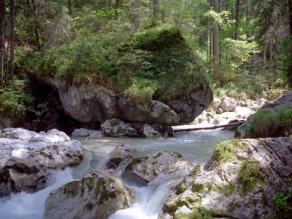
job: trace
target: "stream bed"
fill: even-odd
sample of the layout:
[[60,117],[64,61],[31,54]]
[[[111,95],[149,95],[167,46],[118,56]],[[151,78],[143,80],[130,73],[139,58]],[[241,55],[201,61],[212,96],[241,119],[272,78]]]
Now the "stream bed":
[[[229,131],[215,130],[209,131],[200,131],[176,134],[175,138],[144,139],[140,138],[109,138],[91,139],[81,139],[85,154],[85,159],[79,166],[72,168],[67,168],[52,175],[46,188],[34,193],[27,193],[23,192],[0,199],[0,219],[42,219],[45,206],[45,202],[50,193],[70,181],[81,178],[86,175],[92,170],[100,170],[107,158],[107,156],[116,146],[125,145],[135,148],[137,156],[143,156],[156,151],[176,151],[183,155],[184,158],[195,164],[201,164],[206,162],[211,157],[215,144],[222,140],[232,138],[233,132]],[[168,195],[169,189],[174,181],[179,177],[183,177],[183,172],[181,175],[177,174],[168,176],[162,175],[159,176],[145,187],[140,187],[130,182],[125,182],[126,185],[133,190],[136,198],[134,204],[129,208],[118,211],[109,218],[112,219],[155,219],[157,218]]]

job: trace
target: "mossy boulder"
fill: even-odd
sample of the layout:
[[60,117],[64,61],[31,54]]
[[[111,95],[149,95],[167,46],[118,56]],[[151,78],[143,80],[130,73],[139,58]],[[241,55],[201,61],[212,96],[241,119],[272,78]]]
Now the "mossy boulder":
[[[129,122],[140,122],[152,124],[174,125],[192,122],[213,100],[212,92],[199,60],[190,48],[179,30],[173,27],[164,26],[149,29],[131,36],[118,42],[114,41],[116,45],[110,45],[111,41],[100,38],[90,38],[86,43],[77,41],[56,49],[49,50],[40,57],[41,63],[36,70],[36,74],[42,72],[40,77],[46,82],[58,90],[64,110],[73,118],[83,123],[96,122],[103,122],[107,119],[116,118]],[[84,48],[89,47],[85,57]]]
[[59,218],[75,218],[92,219],[90,218],[106,219],[117,210],[129,207],[132,202],[132,198],[120,179],[111,175],[99,173],[94,173],[90,176],[85,177],[80,180],[71,182],[63,186],[50,194],[46,202],[46,207],[44,215],[44,219]]
[[[173,189],[163,208],[163,213],[160,218],[164,218],[164,215],[171,215],[167,218],[211,218],[215,217],[234,218],[288,218],[291,213],[290,207],[292,204],[290,196],[292,189],[291,178],[292,180],[292,139],[287,137],[282,138],[250,139],[224,141],[219,145],[210,161],[204,166],[204,170],[195,175],[191,174],[185,177],[183,181]],[[187,211],[182,212],[182,209],[187,209]]]
[[265,105],[248,119],[246,123],[239,127],[235,134],[236,137],[247,138],[254,138],[277,137],[281,137],[290,136],[292,133],[292,91],[288,92],[273,103]]

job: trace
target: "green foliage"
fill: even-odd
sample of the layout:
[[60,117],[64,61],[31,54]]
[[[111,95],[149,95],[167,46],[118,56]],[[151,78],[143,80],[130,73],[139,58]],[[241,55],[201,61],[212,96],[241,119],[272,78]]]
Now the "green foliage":
[[251,117],[247,124],[246,129],[247,135],[253,137],[272,137],[289,135],[291,131],[292,123],[292,111],[291,107],[287,106],[282,106],[284,107],[280,107],[276,108],[275,112],[269,111],[264,109],[260,110]]
[[238,175],[238,182],[240,186],[242,193],[245,194],[254,189],[259,183],[263,183],[264,181],[264,177],[260,170],[258,163],[258,161],[252,160],[246,160],[242,162],[240,171]]
[[24,57],[22,62],[36,74],[51,75],[68,78],[78,83],[83,82],[88,82],[102,85],[124,94],[135,101],[140,102],[151,100],[154,97],[158,99],[168,99],[183,95],[186,95],[198,87],[205,80],[202,69],[196,62],[194,54],[183,38],[180,31],[176,28],[171,26],[163,26],[159,27],[155,27],[127,37],[121,38],[118,33],[108,33],[98,37],[94,36],[90,36],[86,38],[76,39],[74,42],[46,50],[41,53],[35,53]]
[[233,79],[222,88],[217,87],[214,92],[216,96],[220,97],[225,95],[239,99],[245,99],[249,98],[255,100],[259,98],[265,98],[269,100],[274,100],[285,93],[288,90],[285,86],[285,82],[280,78],[275,78],[271,80],[274,76],[268,72],[259,74],[253,74],[250,72],[242,72],[239,74],[233,75]]
[[28,111],[31,111],[31,106],[30,106],[34,99],[30,93],[26,91],[26,80],[20,80],[15,78],[15,79],[10,80],[8,84],[3,88],[0,89],[0,114],[5,116],[9,116],[13,118],[19,119],[23,117]]
[[292,213],[292,192],[290,192],[285,194],[283,193],[276,193],[274,197],[274,204],[275,202],[277,216],[280,218],[286,219],[290,218],[290,217]]
[[191,219],[212,219],[213,217],[212,212],[204,209],[202,208],[197,208],[192,214],[192,215]]
[[227,162],[236,159],[235,150],[238,148],[242,148],[243,146],[240,142],[239,140],[235,139],[231,140],[227,140],[222,142],[217,145],[213,155],[214,159],[218,162]]

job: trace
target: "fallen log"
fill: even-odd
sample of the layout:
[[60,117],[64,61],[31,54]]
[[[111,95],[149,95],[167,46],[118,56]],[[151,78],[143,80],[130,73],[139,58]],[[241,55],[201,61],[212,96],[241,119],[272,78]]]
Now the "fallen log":
[[191,128],[179,129],[175,129],[172,131],[177,132],[187,132],[191,131],[208,130],[223,128],[226,128],[235,126],[239,126],[245,123],[247,121],[243,120],[241,121],[240,121],[232,123],[222,125],[218,125],[209,127],[203,127]]

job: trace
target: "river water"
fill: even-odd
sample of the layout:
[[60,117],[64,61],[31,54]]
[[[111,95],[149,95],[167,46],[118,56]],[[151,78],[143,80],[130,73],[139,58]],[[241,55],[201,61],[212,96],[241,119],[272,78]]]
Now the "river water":
[[[92,170],[97,170],[101,168],[109,153],[118,145],[126,145],[135,148],[138,157],[157,151],[176,151],[182,154],[186,159],[195,164],[201,164],[207,161],[211,156],[215,145],[218,142],[232,137],[233,133],[229,131],[212,130],[210,131],[202,131],[183,133],[178,134],[173,138],[148,139],[126,138],[104,138],[92,140],[85,139],[81,139],[84,149],[85,155],[85,159],[79,166],[58,171],[51,176],[46,188],[35,193],[30,194],[24,192],[16,194],[0,199],[0,219],[42,219],[46,200],[50,193],[68,182],[82,177],[86,175]],[[157,218],[168,195],[170,187],[178,177],[183,177],[184,173],[177,173],[170,176],[161,175],[144,187],[140,187],[135,185],[130,182],[125,182],[127,186],[133,190],[136,198],[134,204],[130,208],[121,210],[112,215],[109,219],[157,219]]]

